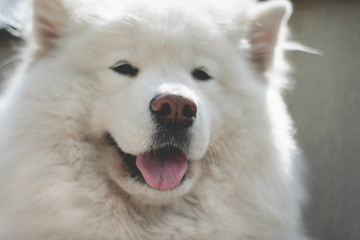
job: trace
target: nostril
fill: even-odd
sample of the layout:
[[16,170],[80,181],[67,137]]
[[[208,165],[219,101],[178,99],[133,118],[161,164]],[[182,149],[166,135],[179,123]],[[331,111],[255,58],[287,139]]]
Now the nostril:
[[165,115],[171,113],[171,107],[170,102],[165,99],[160,97],[156,97],[152,99],[150,103],[150,108],[152,112],[161,115]]
[[160,110],[156,113],[162,116],[166,116],[171,114],[171,107],[169,103],[166,103],[162,104]]
[[182,112],[184,117],[188,119],[190,119],[194,117],[195,117],[196,113],[194,111],[191,107],[190,105],[185,105],[183,108]]

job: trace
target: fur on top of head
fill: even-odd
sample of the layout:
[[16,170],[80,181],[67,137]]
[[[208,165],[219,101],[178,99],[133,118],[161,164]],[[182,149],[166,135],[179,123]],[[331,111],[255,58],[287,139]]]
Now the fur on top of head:
[[[258,69],[262,72],[266,72],[272,69],[276,64],[274,59],[280,61],[283,69],[288,70],[282,61],[282,43],[285,39],[286,35],[286,24],[292,12],[292,5],[286,0],[277,0],[262,2],[256,2],[252,0],[244,0],[208,1],[202,0],[180,1],[165,1],[153,0],[151,10],[164,15],[169,14],[169,9],[174,8],[186,8],[186,14],[190,14],[196,17],[196,21],[212,21],[219,31],[224,33],[232,41],[242,49],[246,50],[250,59],[256,63]],[[143,4],[143,0],[137,1],[124,0],[120,2],[108,0],[100,2],[92,0],[88,1],[81,0],[77,1],[61,0],[55,0],[51,1],[43,0],[33,0],[34,4],[32,32],[30,40],[37,54],[56,47],[59,39],[81,34],[83,29],[87,28],[89,25],[93,26],[102,27],[110,22],[122,19],[130,19],[134,18],[138,20],[145,19],[147,13],[146,4]]]

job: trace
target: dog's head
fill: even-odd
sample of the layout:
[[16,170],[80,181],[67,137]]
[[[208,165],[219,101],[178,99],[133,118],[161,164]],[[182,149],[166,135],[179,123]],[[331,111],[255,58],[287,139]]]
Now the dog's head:
[[257,126],[255,112],[262,108],[267,84],[264,80],[264,75],[272,66],[281,27],[287,18],[290,7],[287,1],[278,1],[246,5],[245,1],[230,8],[211,8],[198,1],[181,2],[173,1],[160,2],[132,1],[121,3],[109,0],[109,6],[86,7],[58,0],[35,0],[33,50],[37,60],[33,64],[50,60],[49,69],[61,68],[60,74],[46,75],[54,81],[62,81],[69,93],[77,96],[74,100],[82,102],[87,115],[79,119],[89,140],[97,143],[98,160],[112,181],[130,195],[148,202],[164,202],[187,193],[199,182],[209,166],[219,164],[227,149],[222,149],[222,140],[228,141],[240,131],[251,130],[250,126]]

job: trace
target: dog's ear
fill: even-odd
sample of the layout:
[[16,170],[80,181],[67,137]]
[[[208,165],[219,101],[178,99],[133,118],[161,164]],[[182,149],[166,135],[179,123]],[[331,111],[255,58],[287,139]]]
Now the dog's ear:
[[32,31],[34,40],[38,48],[44,50],[53,47],[58,39],[62,37],[66,29],[66,27],[69,23],[69,16],[61,0],[33,0],[33,20]]
[[283,40],[285,28],[288,20],[292,12],[292,7],[291,3],[285,0],[274,0],[276,1],[261,2],[254,5],[248,13],[246,22],[247,26],[245,37],[250,53],[251,60],[257,65],[259,70],[264,72],[269,69],[273,62],[275,52],[279,42]]

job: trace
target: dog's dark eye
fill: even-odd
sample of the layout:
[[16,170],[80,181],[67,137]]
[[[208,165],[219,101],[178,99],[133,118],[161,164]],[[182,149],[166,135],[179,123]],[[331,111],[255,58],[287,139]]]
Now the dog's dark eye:
[[204,69],[200,68],[196,69],[195,68],[192,72],[192,76],[196,79],[198,80],[205,81],[212,79],[212,78]]
[[139,72],[138,68],[134,67],[129,63],[123,61],[119,62],[110,68],[113,70],[118,73],[132,77],[135,77],[138,73]]

